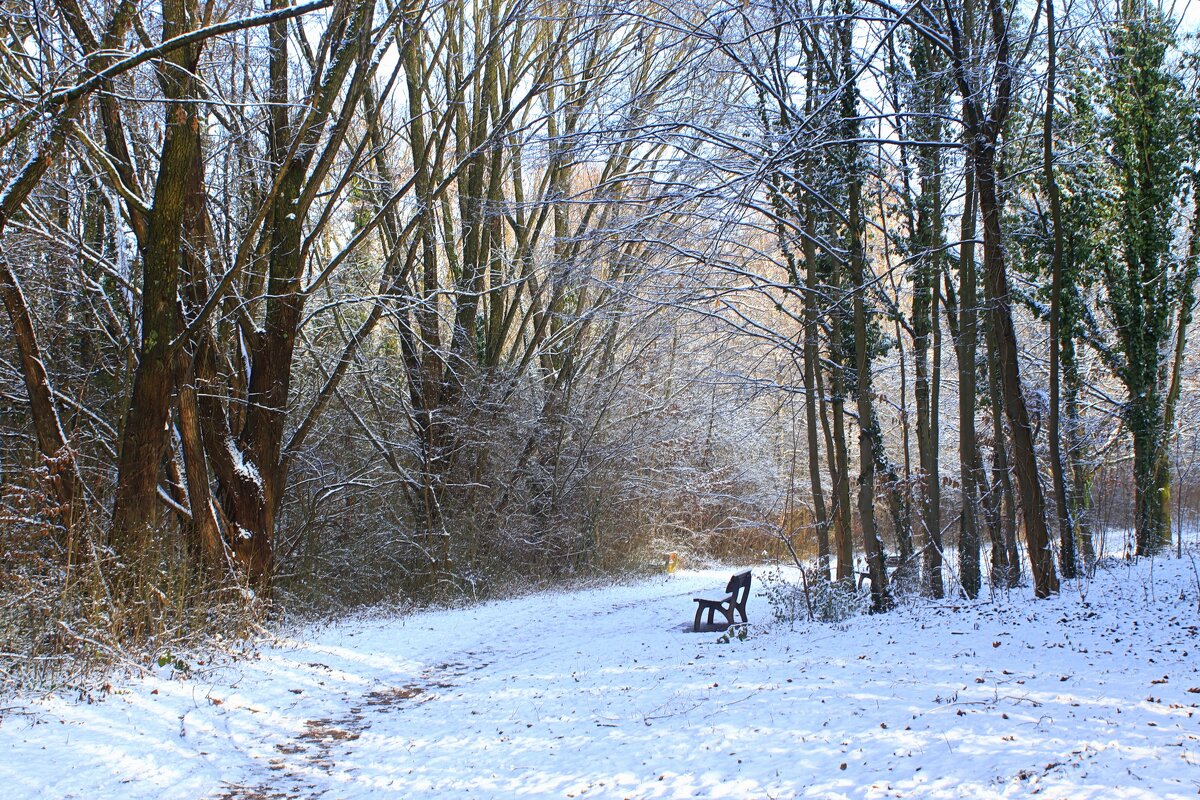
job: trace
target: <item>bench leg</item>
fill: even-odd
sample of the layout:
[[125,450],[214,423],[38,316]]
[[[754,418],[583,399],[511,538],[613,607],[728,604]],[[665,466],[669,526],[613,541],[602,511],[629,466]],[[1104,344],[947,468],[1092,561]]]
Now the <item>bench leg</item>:
[[[702,621],[710,627],[715,624],[715,613],[719,611],[725,619],[725,625],[731,626],[736,624],[736,615],[740,614],[743,623],[747,622],[746,612],[733,604],[714,603],[698,603],[693,626],[694,632],[700,632]],[[707,617],[705,620],[705,611],[707,611]]]

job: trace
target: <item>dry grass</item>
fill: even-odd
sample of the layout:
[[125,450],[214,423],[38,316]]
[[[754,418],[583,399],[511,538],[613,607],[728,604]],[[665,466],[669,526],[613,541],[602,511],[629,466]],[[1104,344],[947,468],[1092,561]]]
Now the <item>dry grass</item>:
[[214,585],[188,567],[170,536],[137,567],[120,564],[102,545],[101,529],[86,515],[80,515],[68,531],[52,500],[36,488],[6,486],[0,499],[0,528],[5,532],[0,557],[0,692],[18,689],[37,690],[84,687],[115,668],[138,670],[150,666],[160,653],[188,651],[214,642],[216,634],[236,637],[256,627],[263,618],[265,607],[247,588],[233,584]]

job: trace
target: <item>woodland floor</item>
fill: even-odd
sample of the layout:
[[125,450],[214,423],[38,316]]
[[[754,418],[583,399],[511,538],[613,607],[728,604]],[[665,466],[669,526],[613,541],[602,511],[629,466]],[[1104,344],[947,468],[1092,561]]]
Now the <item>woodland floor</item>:
[[966,797],[1141,798],[1196,797],[1200,790],[1200,552],[1178,559],[1112,564],[1048,601],[1035,602],[1024,588],[976,603],[914,601],[887,615],[856,617],[841,623],[771,623],[767,601],[753,589],[748,639],[720,643],[718,634],[686,633],[696,594],[715,595],[730,570],[696,571],[613,588],[539,595],[467,608],[403,615],[381,612],[263,642],[251,656],[192,663],[189,675],[168,668],[120,680],[88,697],[11,698],[0,704],[0,795],[9,798],[415,798]]

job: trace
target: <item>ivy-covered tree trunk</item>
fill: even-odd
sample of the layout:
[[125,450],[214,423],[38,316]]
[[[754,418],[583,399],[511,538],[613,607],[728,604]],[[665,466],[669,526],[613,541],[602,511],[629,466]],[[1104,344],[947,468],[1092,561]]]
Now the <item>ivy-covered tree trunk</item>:
[[1080,398],[1083,388],[1073,339],[1069,335],[1063,340],[1062,360],[1066,418],[1065,436],[1066,440],[1066,457],[1071,478],[1071,490],[1068,501],[1072,504],[1071,512],[1074,520],[1078,552],[1086,568],[1095,563],[1097,556],[1088,517],[1091,504],[1094,469],[1086,463],[1086,444],[1083,429]]
[[1130,403],[1127,418],[1133,440],[1135,488],[1136,527],[1136,551],[1138,555],[1149,555],[1171,543],[1170,476],[1166,460],[1162,456],[1167,446],[1163,428],[1162,403],[1156,392],[1148,391],[1141,397]]
[[1179,266],[1173,253],[1175,203],[1183,188],[1184,140],[1189,120],[1184,90],[1169,70],[1167,55],[1173,43],[1171,30],[1158,11],[1142,0],[1128,0],[1121,9],[1122,18],[1108,38],[1107,81],[1107,142],[1118,188],[1117,237],[1119,256],[1108,261],[1105,271],[1106,300],[1116,328],[1121,360],[1116,370],[1126,389],[1125,419],[1133,439],[1136,519],[1136,554],[1150,555],[1171,542],[1170,485],[1166,399],[1167,355],[1172,334],[1172,312],[1182,295]]

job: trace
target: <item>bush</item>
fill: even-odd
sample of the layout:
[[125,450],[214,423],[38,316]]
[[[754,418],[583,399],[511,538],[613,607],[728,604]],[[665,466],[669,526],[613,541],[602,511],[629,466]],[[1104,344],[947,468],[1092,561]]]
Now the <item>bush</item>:
[[764,589],[763,593],[771,609],[773,622],[792,624],[810,619],[822,622],[839,622],[864,613],[868,600],[854,591],[853,587],[844,583],[832,583],[822,577],[817,569],[807,568],[798,581],[776,568],[765,573],[762,580]]

